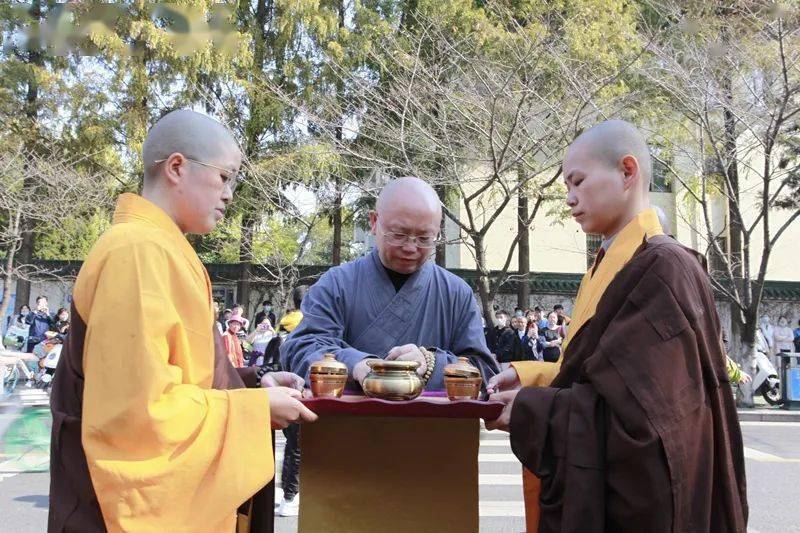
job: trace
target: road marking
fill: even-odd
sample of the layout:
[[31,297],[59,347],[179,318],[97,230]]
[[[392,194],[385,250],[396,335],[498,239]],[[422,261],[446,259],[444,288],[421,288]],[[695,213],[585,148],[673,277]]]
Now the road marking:
[[481,446],[496,446],[498,447],[503,446],[507,447],[512,445],[506,440],[497,440],[493,439],[491,440],[482,440],[481,442]]
[[741,421],[739,426],[770,427],[800,427],[800,422],[788,422],[766,421]]
[[478,457],[479,462],[498,462],[519,463],[519,462],[515,455],[511,454],[500,453],[498,454],[479,454]]
[[785,458],[772,454],[747,447],[744,447],[744,454],[745,458],[761,462],[772,462],[795,463],[800,463],[800,459]]
[[521,472],[517,474],[479,474],[479,485],[504,486],[522,486],[522,476]]
[[524,501],[479,501],[479,513],[480,517],[525,517],[525,512]]

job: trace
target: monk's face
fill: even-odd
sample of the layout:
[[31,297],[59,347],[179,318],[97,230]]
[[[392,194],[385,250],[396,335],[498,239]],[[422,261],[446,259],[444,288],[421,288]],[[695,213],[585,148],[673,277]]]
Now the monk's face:
[[400,199],[387,206],[379,213],[370,213],[371,227],[381,261],[385,267],[399,273],[410,274],[420,269],[435,250],[435,246],[429,242],[427,246],[421,246],[419,239],[413,242],[407,236],[421,237],[430,241],[438,237],[442,214],[416,202],[412,196]]
[[613,235],[629,210],[629,190],[626,190],[623,171],[612,166],[596,157],[591,149],[578,142],[572,145],[567,151],[563,164],[563,176],[568,190],[567,203],[575,220],[585,233],[607,236]]
[[[204,165],[187,160],[182,167],[183,177],[178,184],[173,195],[173,203],[178,224],[185,233],[202,234],[210,233],[223,218],[227,207],[233,196],[233,176],[238,170],[241,164],[241,154],[235,144],[231,143],[220,148],[219,153],[207,156],[197,156],[198,160],[213,166]],[[231,169],[225,171],[219,169]]]

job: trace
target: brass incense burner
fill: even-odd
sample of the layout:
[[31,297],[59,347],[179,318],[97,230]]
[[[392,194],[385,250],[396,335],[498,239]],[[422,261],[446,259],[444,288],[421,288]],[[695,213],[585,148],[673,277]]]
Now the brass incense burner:
[[444,369],[444,381],[448,397],[451,401],[460,400],[477,400],[481,390],[482,380],[479,369],[472,365],[466,357],[459,357],[457,362],[446,365]]
[[414,399],[421,394],[423,387],[422,381],[417,373],[417,369],[420,365],[415,361],[386,361],[378,359],[370,359],[367,363],[371,370],[364,380],[362,386],[365,394],[370,397],[397,401]]
[[310,365],[310,385],[313,397],[341,398],[347,381],[348,373],[346,365],[336,360],[333,354],[324,354],[323,359]]

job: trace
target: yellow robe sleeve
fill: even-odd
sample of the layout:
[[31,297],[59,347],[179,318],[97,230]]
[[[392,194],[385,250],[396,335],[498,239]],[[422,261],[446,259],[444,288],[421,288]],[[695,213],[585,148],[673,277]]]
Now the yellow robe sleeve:
[[517,372],[522,387],[539,386],[549,386],[560,370],[560,361],[556,363],[537,361],[517,361],[510,364]]
[[267,391],[258,389],[210,390],[209,369],[213,373],[213,343],[210,318],[203,331],[186,328],[206,314],[207,289],[200,291],[185,261],[155,244],[146,243],[110,252],[83,295],[76,289],[75,304],[87,324],[84,352],[85,378],[82,439],[93,485],[109,531],[233,531],[236,508],[269,481],[274,474]]

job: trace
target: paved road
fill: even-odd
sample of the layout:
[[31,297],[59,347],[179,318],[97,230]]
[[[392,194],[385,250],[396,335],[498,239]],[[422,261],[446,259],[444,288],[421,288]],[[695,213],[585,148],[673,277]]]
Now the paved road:
[[[0,415],[0,530],[16,533],[39,532],[46,530],[49,476],[47,472],[49,417],[47,409],[40,406],[47,400],[38,391],[24,392],[26,406]],[[750,532],[800,533],[800,507],[797,503],[797,491],[800,486],[800,423],[743,422],[742,427],[745,438],[749,501],[751,511]],[[482,431],[479,457],[481,533],[523,532],[524,526],[520,467],[510,450],[506,433]],[[275,519],[278,533],[293,533],[296,529],[296,518],[279,518]],[[283,449],[283,439],[279,436],[276,453],[281,457]]]

